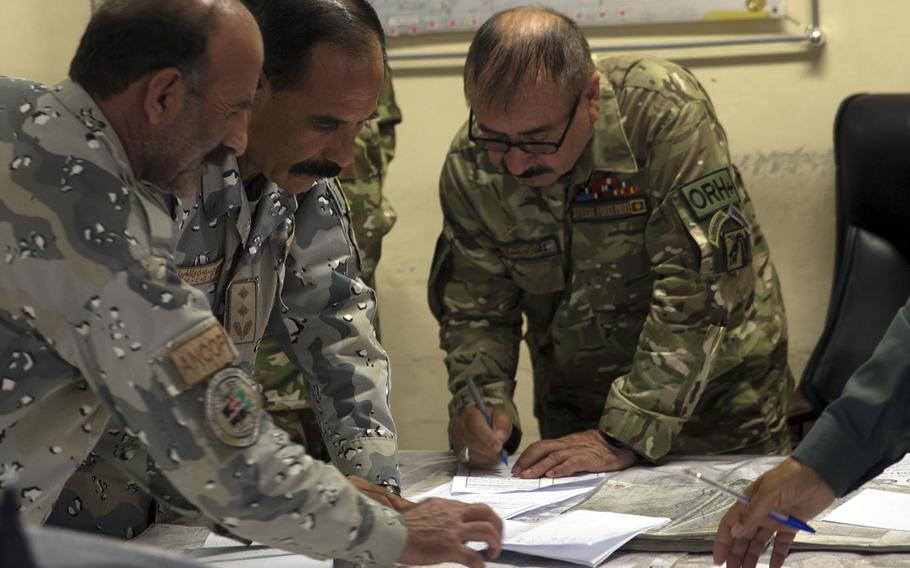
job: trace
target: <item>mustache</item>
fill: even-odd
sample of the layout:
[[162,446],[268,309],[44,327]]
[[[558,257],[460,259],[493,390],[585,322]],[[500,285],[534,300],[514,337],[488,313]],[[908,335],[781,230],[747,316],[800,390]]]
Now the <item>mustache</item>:
[[220,143],[218,146],[206,154],[203,158],[203,163],[211,165],[218,166],[222,165],[233,152],[230,148]]
[[551,173],[554,171],[553,169],[545,166],[532,166],[532,167],[519,174],[515,175],[515,177],[520,178],[529,178]]
[[328,160],[306,160],[293,165],[289,170],[289,174],[293,176],[305,177],[332,178],[338,176],[343,168],[336,163]]

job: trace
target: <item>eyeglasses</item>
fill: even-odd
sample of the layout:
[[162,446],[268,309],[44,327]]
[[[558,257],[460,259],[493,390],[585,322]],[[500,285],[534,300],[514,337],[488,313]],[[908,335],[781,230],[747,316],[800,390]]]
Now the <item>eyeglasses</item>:
[[556,154],[564,141],[577,113],[577,108],[584,93],[580,93],[571,107],[572,113],[560,138],[555,142],[541,142],[531,141],[513,142],[505,140],[480,137],[474,135],[475,122],[472,108],[469,114],[469,125],[468,138],[484,150],[499,153],[506,153],[514,147],[528,154],[541,155]]

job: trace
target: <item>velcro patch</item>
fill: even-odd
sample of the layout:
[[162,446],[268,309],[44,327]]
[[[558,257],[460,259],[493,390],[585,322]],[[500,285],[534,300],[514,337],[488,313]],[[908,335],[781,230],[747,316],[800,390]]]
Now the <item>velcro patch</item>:
[[571,208],[572,220],[576,222],[592,222],[614,220],[648,214],[648,207],[645,197],[636,197],[636,198],[603,202],[596,202],[573,203]]
[[256,386],[242,371],[236,368],[228,368],[216,374],[208,383],[205,395],[206,422],[217,438],[231,447],[247,447],[255,443],[259,435],[262,417],[262,402]]
[[558,240],[554,237],[548,237],[543,239],[530,241],[517,241],[501,244],[504,255],[512,259],[525,260],[529,260],[540,259],[555,256],[559,254],[559,245]]
[[728,169],[724,168],[684,185],[680,190],[685,201],[698,219],[704,219],[717,210],[739,202],[740,197]]
[[177,274],[184,282],[192,286],[198,286],[208,284],[213,282],[217,279],[224,261],[223,258],[212,263],[204,265],[181,267],[177,267]]
[[722,233],[723,247],[725,270],[729,272],[743,268],[751,263],[751,248],[750,237],[747,231],[744,227],[740,227]]
[[232,341],[236,344],[252,343],[255,339],[258,304],[258,283],[255,279],[235,281],[231,284],[228,293],[228,311],[227,326]]
[[177,369],[185,385],[190,388],[202,382],[209,376],[233,363],[238,353],[228,338],[223,327],[218,322],[208,325],[204,330],[177,344],[169,350],[169,357]]

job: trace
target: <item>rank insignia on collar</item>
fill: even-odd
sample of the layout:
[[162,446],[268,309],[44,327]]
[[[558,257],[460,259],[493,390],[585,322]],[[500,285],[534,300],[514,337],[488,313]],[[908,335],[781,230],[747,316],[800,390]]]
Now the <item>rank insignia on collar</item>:
[[233,281],[228,290],[228,300],[227,329],[234,344],[238,345],[255,342],[256,331],[258,304],[258,279],[253,279]]

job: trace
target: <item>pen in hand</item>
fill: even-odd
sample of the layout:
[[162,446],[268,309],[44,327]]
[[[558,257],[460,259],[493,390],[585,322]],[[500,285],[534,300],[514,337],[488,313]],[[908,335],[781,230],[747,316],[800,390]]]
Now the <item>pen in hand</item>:
[[[704,476],[700,473],[690,469],[686,468],[683,472],[710,486],[735,498],[745,504],[749,503],[750,499],[744,495],[737,492],[730,488]],[[814,534],[816,532],[813,528],[803,521],[790,515],[786,515],[772,511],[767,515],[772,519],[787,526]]]
[[[477,387],[472,378],[468,377],[466,380],[470,395],[478,409],[482,412],[487,423],[492,428],[493,423],[491,415],[487,411],[482,397]],[[504,449],[500,449],[499,455],[502,461],[507,467],[509,466],[508,457]]]

